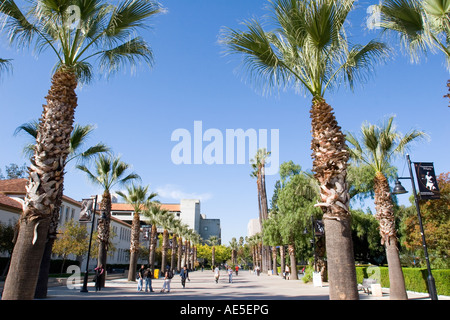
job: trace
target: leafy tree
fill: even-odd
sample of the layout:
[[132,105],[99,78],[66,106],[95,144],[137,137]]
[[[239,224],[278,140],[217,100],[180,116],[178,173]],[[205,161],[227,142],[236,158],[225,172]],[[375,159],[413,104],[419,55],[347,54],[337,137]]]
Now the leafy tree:
[[[450,240],[448,236],[448,231],[450,228],[450,172],[441,173],[437,178],[440,192],[440,199],[426,200],[420,200],[420,210],[426,237],[427,248],[429,253],[430,261],[434,268],[450,268],[449,260],[450,254]],[[409,211],[402,220],[402,226],[404,233],[403,243],[407,249],[413,252],[414,256],[420,258],[416,263],[423,265],[425,261],[422,244],[422,239],[419,226],[416,209]]]
[[61,229],[60,236],[56,240],[53,246],[53,253],[62,256],[63,262],[61,268],[61,273],[63,273],[64,267],[64,263],[67,258],[70,254],[77,256],[83,256],[88,250],[88,233],[87,229],[85,225],[81,225],[73,220],[68,220]]
[[136,31],[145,27],[148,18],[161,12],[161,6],[153,1],[141,0],[130,1],[124,0],[114,4],[103,0],[76,0],[72,1],[60,0],[48,0],[30,1],[25,14],[13,0],[0,0],[0,14],[5,17],[3,28],[11,43],[18,48],[34,46],[36,52],[40,53],[49,48],[57,59],[52,78],[52,82],[40,120],[34,155],[31,159],[29,185],[24,204],[24,210],[21,220],[21,226],[11,262],[10,272],[5,283],[3,299],[33,299],[40,267],[35,264],[40,264],[44,250],[53,207],[64,177],[64,165],[69,152],[69,141],[72,130],[75,111],[78,104],[75,90],[79,83],[88,83],[94,76],[94,67],[98,67],[101,74],[111,74],[129,65],[134,66],[141,61],[151,66],[153,59],[152,52],[144,39],[135,36]]
[[287,244],[289,253],[291,274],[290,279],[297,280],[297,275],[296,250],[301,243],[307,248],[310,239],[304,234],[304,230],[311,225],[311,216],[313,215],[316,219],[320,217],[321,210],[314,206],[318,199],[318,189],[316,181],[303,172],[292,176],[279,193],[277,202],[279,210],[277,217],[279,232],[282,239],[282,244]]
[[359,299],[357,288],[350,225],[349,198],[346,181],[346,173],[348,154],[345,149],[345,137],[337,123],[332,107],[325,102],[325,93],[344,82],[353,88],[355,83],[360,82],[373,73],[375,64],[383,60],[387,55],[387,48],[383,43],[373,40],[364,45],[351,45],[345,29],[347,19],[354,6],[355,0],[313,0],[309,1],[291,0],[274,0],[269,3],[271,25],[275,24],[274,31],[265,31],[261,22],[255,19],[245,22],[246,31],[226,29],[222,32],[221,39],[229,53],[240,54],[251,78],[264,84],[266,88],[300,88],[311,95],[312,99],[310,114],[312,121],[312,140],[311,144],[313,163],[312,171],[319,182],[321,196],[319,205],[323,209],[329,267],[330,299]]
[[361,263],[369,263],[377,265],[382,264],[386,257],[383,248],[379,245],[381,237],[378,230],[379,223],[370,211],[366,213],[361,210],[352,210],[352,230],[354,247],[355,257],[356,260]]
[[6,176],[5,178],[2,174],[1,169],[0,170],[0,180],[7,179],[13,179],[26,178],[28,171],[28,169],[25,163],[21,166],[20,167],[16,164],[15,163],[11,163],[10,165],[5,166]]

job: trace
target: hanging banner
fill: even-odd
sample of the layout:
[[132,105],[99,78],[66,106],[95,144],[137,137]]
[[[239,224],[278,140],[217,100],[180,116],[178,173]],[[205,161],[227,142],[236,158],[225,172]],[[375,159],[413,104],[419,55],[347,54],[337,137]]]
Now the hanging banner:
[[324,236],[325,232],[324,229],[324,225],[322,220],[314,220],[314,232],[315,236]]
[[90,222],[92,218],[93,214],[94,199],[83,199],[81,203],[81,209],[80,214],[79,221],[84,222]]
[[414,165],[418,182],[420,198],[424,200],[433,199],[440,199],[440,193],[434,170],[434,163],[416,163],[415,161]]

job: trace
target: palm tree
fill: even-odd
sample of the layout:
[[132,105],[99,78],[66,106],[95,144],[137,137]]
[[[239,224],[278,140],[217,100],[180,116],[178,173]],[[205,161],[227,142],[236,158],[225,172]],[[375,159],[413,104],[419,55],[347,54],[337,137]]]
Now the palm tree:
[[192,239],[193,245],[192,252],[193,250],[192,259],[192,269],[195,269],[197,260],[197,246],[202,242],[202,238],[201,237],[198,233],[194,232]]
[[[35,298],[45,298],[47,295],[48,281],[48,277],[53,244],[56,239],[59,219],[59,215],[62,202],[63,190],[64,189],[63,182],[61,182],[52,212],[52,214],[43,255],[40,267],[40,270],[36,287]],[[70,161],[75,160],[81,163],[85,163],[98,154],[109,152],[110,148],[103,143],[99,143],[91,147],[84,149],[84,145],[95,128],[93,125],[82,125],[76,124],[70,136],[69,147],[70,152],[65,160],[64,169]],[[32,141],[24,147],[24,154],[31,159],[34,153],[36,139],[38,134],[39,122],[35,120],[21,125],[15,131],[15,135],[21,132],[25,132],[30,136]]]
[[126,65],[134,66],[141,61],[151,65],[154,57],[148,45],[141,37],[134,37],[135,32],[144,27],[148,18],[160,12],[162,7],[153,1],[143,0],[122,0],[115,6],[103,0],[76,0],[72,1],[56,0],[45,0],[31,1],[25,15],[13,0],[0,0],[0,13],[6,17],[3,25],[11,43],[15,43],[18,47],[30,47],[34,42],[37,53],[49,48],[57,58],[51,85],[40,121],[34,156],[30,159],[31,163],[27,190],[19,233],[12,257],[9,275],[5,283],[3,299],[33,299],[39,267],[42,258],[53,208],[60,187],[63,181],[64,164],[69,152],[69,143],[77,101],[76,87],[80,81],[86,83],[93,78],[95,60],[103,74],[113,74]]
[[[421,54],[437,49],[445,55],[447,68],[450,68],[450,18],[450,2],[447,0],[384,0],[378,7],[378,12],[381,12],[380,22],[380,26],[384,31],[388,31],[397,35],[402,46],[409,54],[413,62],[417,62]],[[450,80],[447,83],[450,89]]]
[[344,28],[348,16],[354,5],[354,0],[272,0],[270,4],[272,20],[277,26],[275,31],[266,32],[260,22],[256,19],[245,22],[246,31],[236,31],[232,29],[226,29],[222,32],[221,41],[227,48],[228,53],[235,53],[243,55],[243,63],[248,68],[250,77],[265,84],[265,88],[278,87],[289,87],[302,88],[312,96],[312,105],[310,111],[312,127],[313,172],[321,187],[321,201],[318,205],[324,213],[329,269],[330,299],[358,299],[356,277],[351,236],[349,202],[346,180],[346,172],[348,156],[345,146],[345,137],[338,125],[331,106],[327,104],[324,96],[327,91],[344,81],[353,89],[355,82],[361,80],[372,73],[374,64],[387,56],[387,48],[383,43],[373,40],[365,45],[356,45],[350,46]]
[[[259,220],[262,232],[263,232],[263,223],[268,217],[268,206],[266,189],[265,176],[265,163],[271,152],[267,152],[265,148],[262,148],[257,150],[255,158],[251,160],[252,170],[251,177],[256,178],[257,182],[258,196],[259,216]],[[263,245],[262,260],[262,271],[265,272],[270,269],[270,265],[271,263],[269,255],[269,248],[267,245]]]
[[172,225],[171,231],[173,232],[171,246],[170,245],[171,252],[171,258],[170,269],[179,271],[176,267],[176,255],[178,244],[178,234],[179,228],[181,224],[181,220],[177,219],[174,219]]
[[173,214],[168,212],[168,213],[159,217],[159,224],[163,229],[163,234],[162,253],[161,266],[161,270],[166,270],[167,258],[167,251],[169,247],[169,230],[172,230],[174,223],[175,218]]
[[178,239],[177,248],[177,272],[180,272],[182,268],[181,264],[182,262],[182,257],[183,241],[182,239],[184,234],[187,232],[188,226],[187,224],[184,224],[180,222],[175,228],[175,232],[177,235],[177,241]]
[[413,130],[402,136],[396,129],[393,123],[394,117],[390,117],[383,126],[379,127],[368,123],[364,123],[361,128],[361,138],[359,139],[349,132],[347,138],[351,158],[358,164],[368,165],[373,173],[374,179],[374,186],[376,217],[380,225],[379,229],[381,237],[381,244],[385,246],[387,259],[389,268],[390,290],[391,299],[398,300],[408,299],[399,255],[398,244],[393,205],[387,176],[392,170],[392,162],[397,156],[402,155],[411,143],[421,138],[425,137],[425,133],[417,130]]
[[214,267],[216,263],[215,262],[215,246],[217,246],[218,245],[220,240],[219,239],[217,236],[210,236],[210,237],[207,241],[210,246],[212,246],[212,267]]
[[132,186],[127,186],[127,195],[120,191],[117,192],[127,203],[132,205],[134,211],[131,229],[130,254],[130,261],[129,268],[128,281],[136,281],[136,270],[137,262],[139,254],[140,242],[140,214],[144,209],[144,205],[152,200],[152,199],[158,195],[155,193],[148,194],[148,186],[144,186],[138,185],[133,184]]
[[[103,192],[100,204],[100,215],[98,223],[98,237],[97,239],[99,243],[98,260],[98,266],[102,265],[106,268],[108,245],[110,229],[111,209],[111,192],[113,187],[118,186],[123,186],[135,180],[141,178],[135,173],[126,173],[130,166],[120,160],[120,157],[115,157],[111,155],[99,155],[95,162],[95,172],[93,173],[84,165],[77,165],[76,167],[87,174],[88,179],[95,185],[100,186],[103,190]],[[102,286],[104,283],[104,277],[102,277]]]
[[157,225],[162,216],[166,216],[169,212],[165,209],[162,209],[160,204],[156,203],[148,203],[145,209],[142,213],[149,224],[151,224],[150,249],[149,247],[149,261],[150,269],[154,272],[155,258],[157,239]]

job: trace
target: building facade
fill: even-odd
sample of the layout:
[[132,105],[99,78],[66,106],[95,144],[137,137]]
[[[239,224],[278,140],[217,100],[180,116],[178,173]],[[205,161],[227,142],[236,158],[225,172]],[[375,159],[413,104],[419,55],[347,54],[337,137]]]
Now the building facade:
[[[22,213],[22,208],[26,192],[26,188],[27,179],[12,179],[8,180],[0,180],[0,222],[6,226],[15,226]],[[112,232],[115,236],[112,240],[115,250],[110,252],[108,259],[108,264],[125,264],[129,262],[129,252],[130,244],[131,226],[117,218],[111,217],[111,226]],[[81,207],[81,202],[75,200],[63,194],[58,226],[58,232],[62,232],[66,223],[73,220],[79,222]],[[85,271],[86,261],[86,257],[77,257],[70,254],[67,259],[80,261],[81,270]],[[89,270],[95,269],[97,262],[97,257],[90,257]],[[94,232],[98,221],[99,213],[98,211],[94,222]],[[59,259],[62,257],[52,254],[52,259]],[[0,252],[0,256],[6,256],[6,252]],[[91,227],[90,225],[86,227],[90,234]],[[93,238],[93,243],[96,241]]]
[[[167,210],[201,236],[203,244],[212,236],[216,236],[219,240],[221,237],[220,219],[207,219],[205,214],[201,214],[200,204],[200,200],[196,199],[181,199],[179,204],[161,204],[161,208]],[[112,203],[112,216],[125,222],[131,225],[134,211],[131,205],[123,203]],[[144,226],[148,224],[145,219],[145,216],[141,216],[141,225]],[[162,230],[158,230],[158,232],[162,232]]]

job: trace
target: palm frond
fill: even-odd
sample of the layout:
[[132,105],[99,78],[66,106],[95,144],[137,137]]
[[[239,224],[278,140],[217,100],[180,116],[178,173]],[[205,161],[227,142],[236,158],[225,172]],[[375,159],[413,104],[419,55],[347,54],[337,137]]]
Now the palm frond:
[[410,56],[412,61],[417,62],[421,54],[426,54],[426,50],[430,47],[430,40],[425,19],[421,9],[421,3],[416,0],[385,0],[380,7],[381,17],[380,27],[385,31],[392,31],[399,37],[402,48],[407,50]]
[[153,62],[153,55],[152,51],[146,42],[141,37],[137,37],[111,49],[100,52],[100,70],[108,75],[113,75],[125,65],[130,65],[133,71],[140,61],[145,62],[148,66],[152,66]]

